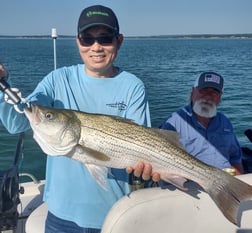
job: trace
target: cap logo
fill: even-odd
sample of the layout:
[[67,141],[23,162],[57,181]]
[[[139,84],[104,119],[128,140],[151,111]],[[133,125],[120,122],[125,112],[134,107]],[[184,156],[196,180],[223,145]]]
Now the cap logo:
[[220,77],[216,75],[212,74],[206,74],[205,76],[205,80],[203,81],[208,82],[213,82],[219,84],[220,84]]
[[85,16],[90,17],[94,15],[109,16],[109,14],[105,12],[97,11],[90,11],[85,14],[87,15]]

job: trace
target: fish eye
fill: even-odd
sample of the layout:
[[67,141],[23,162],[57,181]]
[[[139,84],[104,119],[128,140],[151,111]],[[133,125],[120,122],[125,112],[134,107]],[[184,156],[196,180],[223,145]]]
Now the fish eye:
[[52,119],[53,118],[53,114],[49,112],[45,114],[46,119]]

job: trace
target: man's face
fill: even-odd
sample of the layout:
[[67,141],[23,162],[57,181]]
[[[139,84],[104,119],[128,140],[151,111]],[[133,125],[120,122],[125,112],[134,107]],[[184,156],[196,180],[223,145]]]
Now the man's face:
[[80,55],[82,59],[85,64],[87,74],[91,76],[98,77],[110,77],[113,72],[113,63],[117,55],[118,50],[122,43],[123,39],[123,35],[115,35],[113,31],[103,26],[95,26],[86,30],[78,35],[77,39],[77,43],[79,50]]
[[213,88],[212,88],[208,87],[210,88],[205,88],[201,89],[193,88],[192,92],[192,96],[193,110],[195,113],[202,117],[211,118],[215,116],[217,111],[217,106],[220,102],[221,96],[221,92]]

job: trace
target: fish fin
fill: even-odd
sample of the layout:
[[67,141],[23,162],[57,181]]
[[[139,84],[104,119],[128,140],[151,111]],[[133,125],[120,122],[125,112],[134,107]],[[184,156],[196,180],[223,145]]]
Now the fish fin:
[[167,130],[156,128],[151,128],[151,129],[160,134],[166,137],[167,139],[171,144],[184,150],[184,147],[179,140],[180,138],[180,134],[178,132],[171,130]]
[[66,154],[73,159],[80,162],[84,163],[86,167],[91,175],[100,186],[106,190],[107,190],[107,181],[108,169],[107,167],[99,166],[92,164],[93,161],[97,159],[104,161],[105,160],[109,160],[110,158],[104,154],[91,149],[80,145],[76,145],[74,149],[70,153]]
[[107,190],[107,182],[108,168],[106,167],[97,166],[92,164],[85,164],[85,166],[86,166],[88,170],[91,175],[95,180],[103,189]]
[[184,183],[188,180],[184,178],[179,176],[169,174],[163,175],[161,173],[161,179],[164,180],[164,181],[172,184],[178,188],[182,190],[188,190],[184,185]]
[[138,125],[133,119],[129,119],[118,116],[111,116],[115,119],[126,123],[137,125]]
[[223,171],[219,170],[216,171],[219,173],[218,177],[208,189],[205,189],[227,219],[236,225],[240,226],[240,222],[237,221],[237,216],[239,208],[240,203],[243,201],[247,201],[252,199],[252,186]]
[[[77,145],[71,153],[68,153],[70,156],[74,158],[75,157],[70,155],[73,154],[81,155],[82,154],[96,160],[105,161],[109,161],[110,159],[110,157],[103,153],[81,145]],[[83,162],[85,162],[84,160]]]

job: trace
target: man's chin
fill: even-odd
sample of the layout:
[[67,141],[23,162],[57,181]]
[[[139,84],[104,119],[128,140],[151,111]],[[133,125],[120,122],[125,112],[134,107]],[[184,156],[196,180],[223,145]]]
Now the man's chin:
[[211,118],[215,116],[216,116],[216,114],[212,114],[204,112],[199,112],[201,113],[195,113],[198,115],[205,118]]
[[208,108],[197,105],[194,105],[193,110],[196,114],[202,117],[208,118],[212,118],[212,117],[216,116],[217,110],[216,112],[216,107],[213,107],[209,108],[208,106]]

